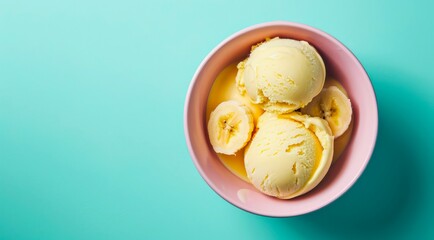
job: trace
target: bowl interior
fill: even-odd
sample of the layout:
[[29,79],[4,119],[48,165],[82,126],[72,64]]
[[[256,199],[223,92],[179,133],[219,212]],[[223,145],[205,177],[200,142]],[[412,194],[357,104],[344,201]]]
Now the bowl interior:
[[[305,25],[286,22],[272,22],[254,26],[241,31],[228,38],[218,46],[205,58],[194,76],[187,96],[185,108],[185,131],[187,143],[194,163],[204,179],[215,192],[232,204],[247,211],[262,215],[280,217],[300,215],[320,208],[328,204],[343,194],[357,179],[366,167],[372,153],[377,135],[378,119],[376,99],[370,80],[363,67],[350,51],[338,41],[326,33]],[[276,36],[307,41],[315,47],[323,58],[326,65],[327,73],[337,78],[347,90],[352,103],[353,110],[354,126],[352,137],[344,153],[331,167],[323,181],[314,189],[306,194],[291,200],[282,200],[266,196],[255,190],[253,186],[239,179],[227,170],[220,162],[208,141],[205,118],[206,104],[210,89],[219,72],[231,63],[239,61],[248,56],[252,45],[262,41],[267,37],[274,37]]]

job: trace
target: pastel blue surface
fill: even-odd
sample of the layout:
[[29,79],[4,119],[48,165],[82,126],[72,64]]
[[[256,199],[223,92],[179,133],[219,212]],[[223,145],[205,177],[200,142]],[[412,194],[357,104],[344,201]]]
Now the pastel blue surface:
[[[0,239],[278,239],[303,239],[434,238],[434,145],[434,86],[433,1],[258,1],[141,1],[137,0],[109,1],[84,0],[48,1],[0,0]],[[191,161],[185,142],[183,128],[183,111],[185,96],[192,76],[206,54],[229,35],[248,26],[274,20],[284,20],[304,23],[328,32],[349,47],[363,64],[371,78],[377,95],[380,121],[377,145],[370,163],[358,182],[343,196],[325,208],[300,217],[279,219],[257,216],[240,210],[218,197],[201,178]]]

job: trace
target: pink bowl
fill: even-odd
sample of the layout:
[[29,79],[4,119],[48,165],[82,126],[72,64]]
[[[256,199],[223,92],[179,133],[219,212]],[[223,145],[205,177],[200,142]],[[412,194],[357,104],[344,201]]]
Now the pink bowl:
[[[219,44],[202,62],[198,68],[191,82],[185,101],[184,124],[186,140],[190,154],[197,169],[203,178],[215,192],[230,203],[240,208],[253,213],[267,216],[280,217],[296,216],[316,210],[330,203],[339,197],[352,186],[364,170],[372,154],[376,141],[378,125],[378,116],[376,98],[371,82],[363,67],[353,54],[341,43],[331,36],[317,29],[302,24],[280,21],[261,24],[249,27],[234,34]],[[268,37],[276,36],[304,40],[314,45],[323,58],[326,64],[327,71],[340,80],[347,90],[352,102],[353,109],[354,125],[352,137],[344,153],[332,166],[323,181],[311,192],[291,200],[282,200],[266,196],[255,190],[253,186],[239,179],[222,165],[209,143],[207,134],[205,116],[207,100],[210,89],[217,75],[229,64],[243,59],[248,55],[252,45],[261,41]]]

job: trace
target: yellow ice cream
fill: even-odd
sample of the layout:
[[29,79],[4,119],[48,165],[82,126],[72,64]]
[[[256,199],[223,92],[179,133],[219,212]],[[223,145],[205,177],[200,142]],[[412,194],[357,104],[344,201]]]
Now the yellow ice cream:
[[303,194],[309,191],[317,185],[323,178],[327,172],[332,161],[333,153],[333,135],[326,121],[322,119],[311,117],[294,112],[289,114],[281,115],[266,112],[259,119],[257,126],[257,131],[250,144],[245,151],[245,166],[248,178],[255,187],[262,192],[268,195],[284,199],[289,199]]
[[311,101],[321,90],[324,84],[326,74],[324,62],[321,57],[314,48],[308,42],[289,39],[274,38],[253,48],[249,57],[245,60],[238,64],[238,73],[236,79],[238,89],[242,95],[247,94],[254,104],[260,104],[267,111],[279,113],[287,113],[302,107]]

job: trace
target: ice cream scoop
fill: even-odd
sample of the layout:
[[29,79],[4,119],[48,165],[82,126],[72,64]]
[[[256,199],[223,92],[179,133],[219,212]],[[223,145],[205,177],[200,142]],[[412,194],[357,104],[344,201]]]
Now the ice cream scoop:
[[241,94],[247,94],[254,104],[260,104],[267,111],[279,113],[288,113],[304,106],[310,102],[321,90],[324,84],[326,73],[324,62],[313,46],[305,41],[300,41],[289,39],[274,38],[253,47],[249,57],[238,64],[238,73],[236,79],[238,89]]
[[283,115],[278,115],[273,113],[265,112],[259,119],[256,133],[245,151],[245,166],[248,178],[255,187],[262,192],[268,195],[283,199],[289,199],[303,194],[309,191],[317,185],[323,178],[327,172],[332,161],[333,151],[333,135],[326,121],[320,118],[306,116],[296,112]]

